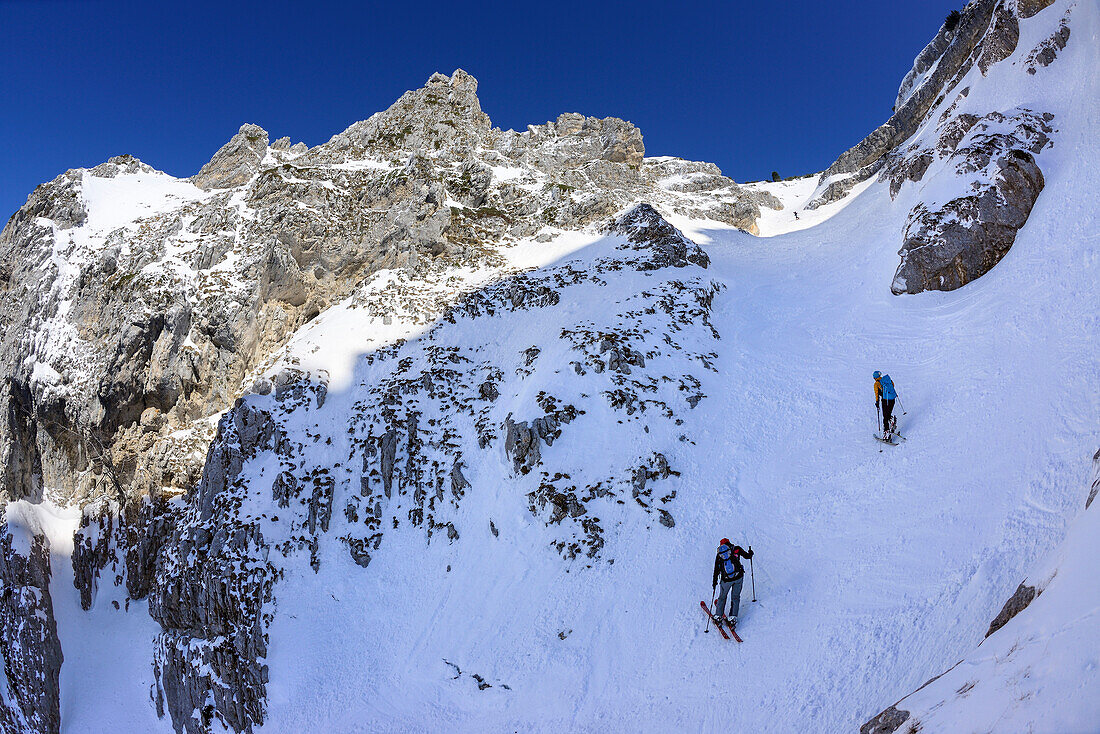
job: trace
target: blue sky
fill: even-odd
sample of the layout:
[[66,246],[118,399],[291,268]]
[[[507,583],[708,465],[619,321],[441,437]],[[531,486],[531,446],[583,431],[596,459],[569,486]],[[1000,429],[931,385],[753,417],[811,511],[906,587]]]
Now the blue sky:
[[109,2],[105,0],[0,0],[0,137],[5,143],[0,169],[0,211],[5,222],[35,186],[72,167],[91,166],[119,153],[131,153],[157,168],[179,176],[190,176],[246,121],[312,146],[392,103],[404,90],[421,86],[432,72],[464,68],[479,79],[481,104],[496,126],[520,129],[570,111],[629,119],[643,130],[648,155],[665,154],[712,161],[738,181],[819,171],[889,116],[898,85],[917,54],[961,0],[722,2],[493,2],[307,3]]

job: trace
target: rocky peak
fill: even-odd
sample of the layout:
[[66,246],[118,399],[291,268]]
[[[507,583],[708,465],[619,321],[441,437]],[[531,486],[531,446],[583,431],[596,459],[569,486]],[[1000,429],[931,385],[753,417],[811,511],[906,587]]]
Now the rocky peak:
[[35,220],[39,217],[52,220],[60,231],[81,226],[87,220],[87,213],[80,195],[83,174],[80,169],[66,171],[49,182],[39,185],[28,198],[26,203],[11,217],[0,238],[16,239],[17,233],[26,234],[28,230],[35,230]]
[[119,174],[151,173],[156,172],[154,168],[144,163],[133,155],[124,154],[110,158],[107,162],[99,164],[89,171],[92,175],[102,178],[113,178]]
[[243,124],[238,131],[191,180],[197,186],[204,189],[230,188],[244,184],[259,170],[268,148],[268,134],[263,128],[253,124]]
[[315,157],[320,162],[341,161],[361,157],[366,151],[445,151],[475,148],[490,130],[491,120],[482,110],[477,95],[477,79],[458,68],[450,77],[438,72],[430,77],[424,87],[406,92],[386,110],[354,124],[319,148]]
[[629,122],[613,117],[603,118],[587,117],[578,113],[566,113],[559,116],[556,121],[540,125],[530,125],[523,134],[512,131],[501,132],[495,147],[507,157],[543,170],[567,170],[598,162],[625,164],[631,171],[637,171],[642,163],[645,150],[641,131]]

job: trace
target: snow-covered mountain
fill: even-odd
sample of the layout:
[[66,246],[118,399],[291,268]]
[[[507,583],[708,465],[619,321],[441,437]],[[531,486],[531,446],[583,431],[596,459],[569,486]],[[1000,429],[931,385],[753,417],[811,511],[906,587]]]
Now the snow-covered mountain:
[[[312,150],[247,124],[191,180],[174,179],[127,155],[43,183],[0,233],[1,470],[6,506],[0,544],[0,646],[5,672],[0,729],[13,732],[154,731],[688,730],[797,731],[1092,731],[1100,719],[1094,509],[1082,510],[1100,437],[1097,205],[1089,184],[1100,153],[1100,8],[1079,0],[976,0],[947,22],[902,82],[893,116],[818,176],[738,185],[710,164],[646,156],[641,132],[628,122],[569,114],[522,132],[494,129],[466,72],[442,75]],[[706,633],[701,612],[718,537],[754,546],[756,603],[746,585],[739,647]],[[890,371],[901,392],[901,446],[876,443],[871,370]]]

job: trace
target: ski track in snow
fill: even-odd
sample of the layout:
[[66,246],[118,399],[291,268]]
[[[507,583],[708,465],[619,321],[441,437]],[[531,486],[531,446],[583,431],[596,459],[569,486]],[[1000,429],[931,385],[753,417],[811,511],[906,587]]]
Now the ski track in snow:
[[[694,369],[707,396],[679,427],[651,423],[654,446],[671,446],[682,431],[694,441],[668,457],[677,471],[674,530],[665,530],[652,515],[635,514],[608,534],[601,562],[565,562],[547,546],[548,532],[507,479],[512,470],[501,451],[482,451],[458,515],[464,533],[458,542],[426,544],[419,528],[391,528],[368,570],[359,569],[336,540],[320,545],[322,573],[313,573],[304,554],[291,558],[277,590],[277,611],[271,631],[268,720],[258,732],[577,731],[848,731],[972,651],[1007,596],[1058,540],[1081,506],[1090,457],[1100,443],[1097,283],[1100,279],[1095,193],[1089,185],[1100,156],[1096,74],[1063,75],[1036,101],[1031,78],[1016,64],[1062,11],[1053,9],[1023,23],[1016,55],[994,66],[961,107],[987,113],[1001,97],[1056,112],[1054,146],[1039,157],[1047,185],[1010,253],[987,275],[955,292],[896,297],[889,293],[907,211],[930,192],[908,182],[894,202],[878,184],[796,222],[772,215],[766,238],[669,217],[712,256],[707,276],[727,285],[715,299],[713,322],[721,336],[715,373]],[[64,544],[54,547],[53,595],[64,653],[62,704],[64,731],[172,731],[169,719],[156,720],[149,698],[151,640],[157,629],[140,601],[118,612],[109,603],[125,597],[104,578],[93,610],[81,612]],[[715,547],[723,535],[755,549],[756,604],[746,576],[738,644],[702,630]],[[614,434],[580,429],[622,416],[611,410],[568,427],[543,457],[549,467],[565,454],[598,465],[616,447]],[[899,426],[909,441],[886,451],[869,436],[876,423],[870,373],[889,371],[900,391]],[[1056,64],[1095,69],[1096,7],[1080,3],[1073,13],[1073,38]],[[345,418],[356,398],[348,369],[329,364],[338,375],[322,414]],[[480,319],[475,333],[452,333],[510,347],[518,339],[561,351],[553,327],[540,335],[492,334]],[[548,319],[569,322],[600,306],[598,291],[587,302],[562,302]],[[310,460],[348,456],[347,430],[336,429]],[[334,308],[308,328],[323,333],[326,319],[344,334],[349,315]],[[559,248],[562,258],[594,257],[578,240]],[[317,359],[354,360],[344,345],[317,353]],[[802,180],[789,187],[802,202],[812,193]],[[56,522],[75,527],[78,516],[62,509]],[[479,691],[474,673],[492,686]]]

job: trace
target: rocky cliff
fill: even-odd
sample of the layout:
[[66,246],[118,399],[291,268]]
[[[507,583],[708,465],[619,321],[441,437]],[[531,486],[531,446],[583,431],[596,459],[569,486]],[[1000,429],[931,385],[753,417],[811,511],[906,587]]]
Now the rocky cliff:
[[0,710],[0,729],[6,732],[32,732],[54,734],[60,733],[61,717],[58,681],[63,658],[49,586],[51,576],[50,543],[45,534],[26,527],[9,527],[8,514],[22,514],[26,503],[13,503],[0,514],[0,658],[3,662],[5,680],[1,682],[4,706]]
[[[416,302],[417,319],[452,319],[556,305],[561,287],[599,275],[565,271],[535,280],[507,267],[499,249],[521,240],[546,241],[564,232],[599,225],[631,202],[648,199],[669,211],[752,229],[760,206],[782,206],[773,197],[743,190],[710,165],[667,158],[646,161],[641,131],[624,121],[569,114],[522,132],[495,130],[477,102],[477,81],[460,70],[449,77],[438,74],[388,108],[312,149],[270,139],[260,127],[246,124],[191,180],[175,180],[128,156],[65,174],[37,189],[0,234],[4,279],[0,308],[11,327],[0,336],[5,378],[1,396],[8,419],[0,431],[6,498],[40,500],[45,486],[57,500],[87,505],[73,560],[83,605],[91,606],[106,568],[132,599],[149,599],[151,613],[165,628],[155,652],[157,706],[186,728],[205,727],[213,714],[238,731],[262,720],[263,605],[275,572],[264,571],[240,592],[230,569],[273,544],[252,525],[225,526],[240,457],[294,446],[243,431],[247,405],[232,412],[215,434],[214,422],[290,335],[382,271],[395,272],[409,286],[362,297],[362,309],[392,316],[393,297]],[[362,404],[364,434],[350,454],[363,470],[361,497],[341,508],[332,507],[333,477],[285,470],[274,484],[273,499],[283,507],[305,492],[312,510],[284,544],[313,550],[336,510],[361,529],[343,536],[351,555],[364,566],[381,540],[382,500],[395,493],[413,498],[408,520],[432,533],[458,534],[439,489],[445,483],[455,504],[466,486],[461,451],[433,455],[428,473],[419,464],[428,445],[465,429],[424,426],[409,385],[425,384],[432,400],[488,403],[504,376],[498,367],[452,350],[427,354],[431,367],[396,373]],[[577,372],[608,370],[620,382],[609,401],[631,413],[663,402],[641,396],[652,388],[627,375],[645,366],[644,353],[625,330],[574,326]],[[705,256],[646,206],[614,226],[649,255],[598,266],[654,270],[705,262]],[[585,498],[615,496],[621,489],[566,486],[548,472],[530,499],[533,513],[551,506],[551,519],[584,528],[559,542],[563,554],[598,553],[602,530],[595,519],[583,518]],[[546,395],[545,413],[476,428],[482,449],[502,439],[524,472],[538,465],[538,444],[551,443],[576,410]],[[417,285],[457,268],[481,269],[507,277],[497,285],[451,302],[450,294],[427,296]],[[261,377],[252,390],[275,393],[281,407],[297,407],[319,387],[291,368],[273,386]],[[711,285],[656,294],[675,320],[708,307]],[[647,482],[671,472],[663,458],[640,456],[628,483],[641,499]],[[441,375],[459,374],[445,364],[482,364],[451,386]],[[210,707],[206,694],[215,679],[223,692]],[[185,493],[187,510],[168,499]],[[685,374],[680,389],[690,392],[693,378]]]
[[987,77],[1010,79],[1022,63],[1030,75],[1053,62],[1069,38],[1069,7],[1055,32],[1017,61],[1021,25],[1051,3],[1017,3],[1011,0],[976,0],[949,18],[933,41],[916,57],[913,67],[902,82],[891,119],[843,154],[822,175],[817,194],[808,209],[843,198],[860,182],[877,175],[896,197],[905,182],[917,183],[923,191],[912,210],[902,237],[901,260],[891,288],[895,294],[956,289],[986,273],[1008,252],[1045,184],[1037,155],[1053,144],[1053,116],[1045,111],[1025,108],[981,109],[968,100],[972,86]]

